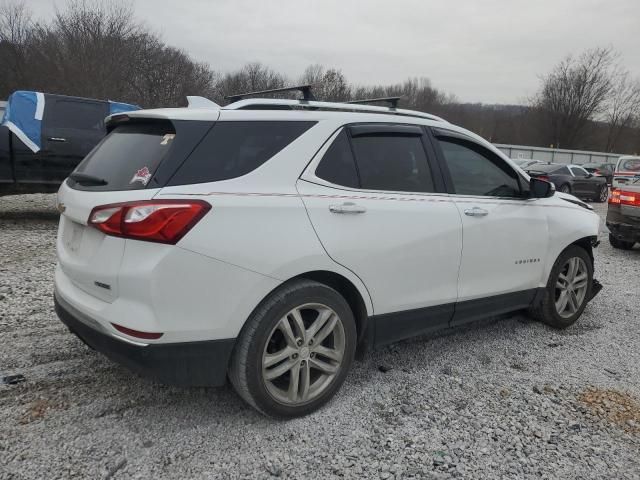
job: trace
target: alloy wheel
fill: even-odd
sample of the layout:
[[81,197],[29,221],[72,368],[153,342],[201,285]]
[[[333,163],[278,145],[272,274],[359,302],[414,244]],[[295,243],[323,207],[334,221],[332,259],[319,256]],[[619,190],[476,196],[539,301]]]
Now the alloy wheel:
[[574,315],[580,308],[585,300],[588,288],[588,281],[589,275],[586,263],[581,257],[571,257],[565,263],[560,272],[556,281],[555,294],[555,305],[558,315],[564,318],[568,318]]
[[341,320],[334,310],[325,305],[313,303],[299,306],[291,310],[280,319],[270,333],[262,355],[262,377],[267,390],[272,397],[279,402],[288,405],[298,405],[306,403],[317,397],[327,389],[341,369],[346,347],[345,331]]
[[606,185],[602,187],[600,193],[600,200],[601,202],[605,202],[608,198],[608,188]]

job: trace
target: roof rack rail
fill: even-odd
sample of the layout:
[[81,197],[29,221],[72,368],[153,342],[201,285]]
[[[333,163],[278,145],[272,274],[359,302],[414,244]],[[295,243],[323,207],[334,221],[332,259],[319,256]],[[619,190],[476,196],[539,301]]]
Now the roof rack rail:
[[397,108],[399,100],[403,97],[400,96],[393,97],[383,97],[367,99],[356,100],[344,102],[350,104],[360,104],[375,103],[384,102],[389,103],[390,108]]
[[223,107],[223,110],[268,110],[297,109],[348,111],[355,112],[387,114],[423,118],[448,123],[446,120],[435,115],[417,111],[379,106],[364,105],[348,103],[312,101],[284,99],[274,99],[252,98],[238,101]]
[[311,91],[312,84],[305,84],[301,85],[258,91],[248,92],[231,95],[224,97],[234,102],[240,100],[241,100],[245,97],[259,95],[292,91],[300,91],[303,95],[303,100],[306,101],[316,100]]

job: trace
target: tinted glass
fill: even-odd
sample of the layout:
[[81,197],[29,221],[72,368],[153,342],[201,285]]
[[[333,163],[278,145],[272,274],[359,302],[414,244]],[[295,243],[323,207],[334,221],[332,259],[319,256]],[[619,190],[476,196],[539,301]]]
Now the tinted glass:
[[77,167],[76,172],[94,176],[107,181],[107,185],[91,187],[92,190],[125,190],[145,188],[149,180],[159,165],[171,149],[175,136],[175,132],[170,123],[159,123],[155,124],[123,125],[117,127],[98,144]]
[[50,128],[85,129],[86,130],[100,130],[104,129],[104,118],[107,116],[106,105],[98,103],[90,103],[78,101],[64,100],[56,100],[52,107],[52,111],[47,114],[47,123]]
[[168,185],[179,185],[201,183],[224,180],[239,177],[253,171],[275,155],[310,128],[316,122],[285,122],[263,121],[249,121],[247,122],[218,122],[194,150],[170,181]]
[[432,176],[420,136],[375,135],[373,136],[359,136],[352,139],[362,189],[416,192],[434,192],[434,187]]
[[492,196],[512,197],[521,195],[517,174],[501,159],[488,150],[471,143],[440,139],[439,142],[454,185],[455,193],[465,195]]
[[318,166],[315,173],[317,177],[337,185],[345,186],[355,188],[359,188],[359,181],[357,172],[347,133],[343,130],[336,138],[323,157]]
[[588,176],[588,172],[581,168],[577,167],[570,167],[571,170],[574,176],[579,177],[584,177]]

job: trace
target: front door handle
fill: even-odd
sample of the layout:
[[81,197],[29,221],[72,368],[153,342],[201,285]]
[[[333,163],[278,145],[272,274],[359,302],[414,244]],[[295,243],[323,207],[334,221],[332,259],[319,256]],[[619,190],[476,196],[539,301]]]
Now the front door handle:
[[487,210],[477,207],[472,207],[474,208],[466,209],[464,210],[464,214],[468,216],[479,217],[487,216],[489,212]]
[[330,205],[329,208],[330,212],[340,214],[361,214],[366,212],[366,208],[362,206],[356,204],[352,202],[346,202],[339,205]]
[[66,138],[58,137],[49,137],[48,140],[54,142],[58,142],[63,143],[67,141]]

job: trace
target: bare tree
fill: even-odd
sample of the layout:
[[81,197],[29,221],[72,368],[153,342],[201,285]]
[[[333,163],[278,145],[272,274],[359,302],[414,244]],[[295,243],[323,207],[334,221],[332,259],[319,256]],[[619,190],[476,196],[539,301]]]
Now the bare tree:
[[323,66],[316,64],[307,67],[300,79],[300,83],[313,85],[314,96],[319,100],[333,102],[341,102],[351,100],[351,88],[341,70],[331,68],[326,70]]
[[0,5],[0,65],[2,65],[2,74],[0,78],[0,93],[4,98],[27,81],[27,75],[25,71],[26,61],[26,51],[34,25],[31,12],[23,1],[12,1],[4,0]]
[[614,83],[605,117],[608,127],[605,151],[610,152],[614,151],[622,132],[633,125],[634,121],[640,118],[640,81],[631,79],[629,72],[625,70],[621,70],[614,76]]
[[280,88],[284,87],[289,81],[284,75],[280,74],[258,62],[253,62],[245,65],[238,71],[228,73],[221,77],[215,86],[215,100],[219,103],[229,103],[224,97],[234,94]]
[[534,100],[533,104],[547,114],[551,130],[550,134],[552,142],[556,147],[577,148],[582,140],[581,136],[588,122],[605,110],[607,102],[613,88],[613,73],[616,55],[611,48],[597,48],[586,51],[578,57],[567,56],[555,67],[551,73],[542,78],[542,88]]

